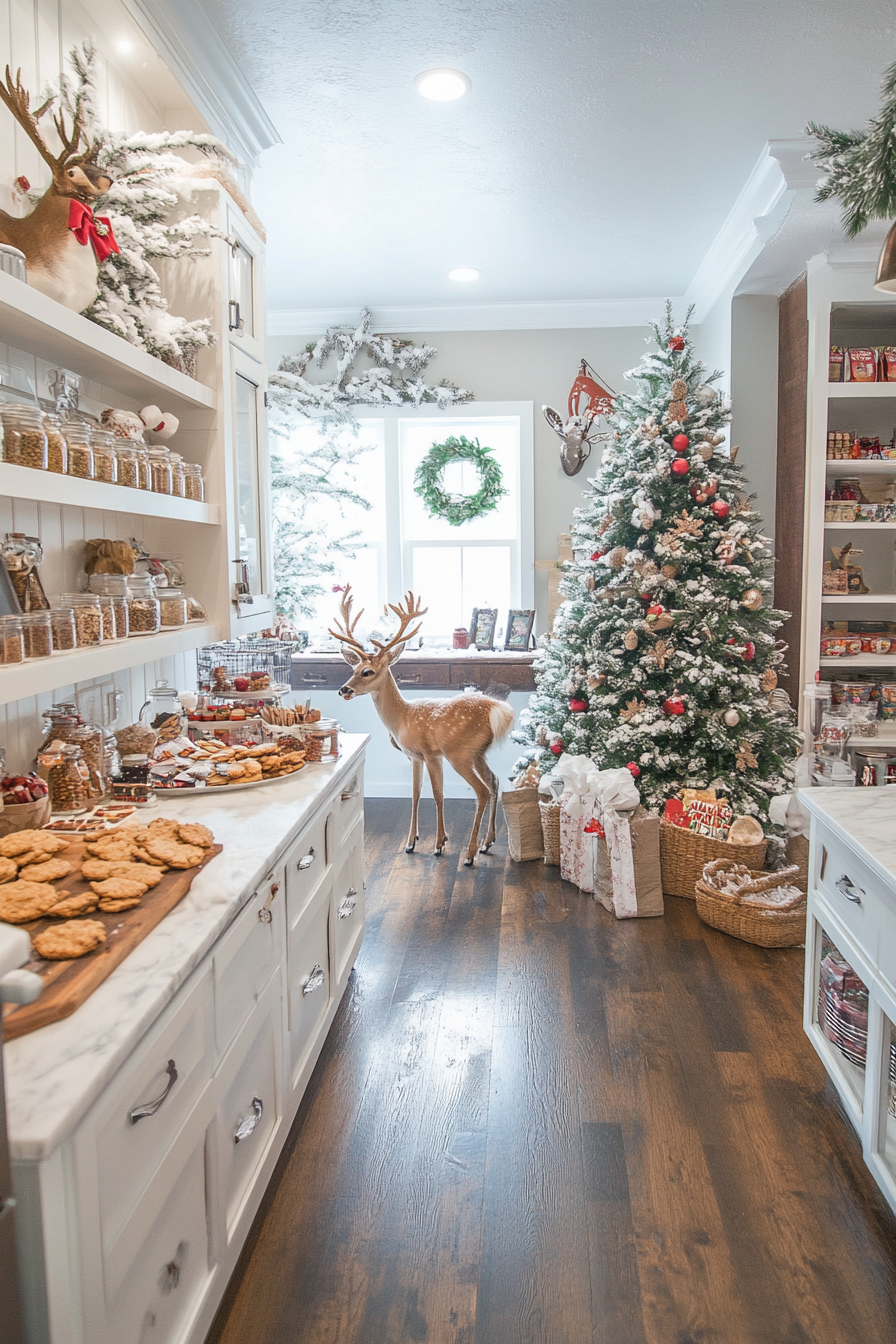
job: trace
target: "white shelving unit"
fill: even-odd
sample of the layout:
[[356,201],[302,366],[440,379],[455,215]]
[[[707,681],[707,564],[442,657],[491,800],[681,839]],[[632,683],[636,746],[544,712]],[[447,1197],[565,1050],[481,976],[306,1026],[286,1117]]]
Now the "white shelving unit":
[[57,474],[0,462],[0,493],[20,499],[48,502],[68,506],[212,525],[220,524],[221,510],[217,504],[206,503]]
[[[874,434],[887,441],[896,422],[896,383],[830,383],[828,379],[830,345],[869,345],[896,344],[896,301],[873,290],[874,270],[820,255],[808,263],[809,362],[808,367],[806,500],[804,527],[804,591],[801,676],[804,684],[813,680],[818,669],[879,670],[882,680],[896,680],[896,655],[863,654],[850,657],[819,657],[823,613],[840,620],[861,619],[863,610],[877,605],[886,611],[886,618],[896,618],[892,608],[896,602],[893,542],[896,523],[824,522],[825,487],[837,476],[896,479],[896,460],[850,461],[827,459],[827,430],[857,429],[860,434]],[[840,544],[854,534],[861,539],[866,583],[881,590],[866,594],[824,595],[822,591],[823,562],[830,557],[830,544]]]
[[193,623],[175,630],[118,641],[56,654],[48,658],[31,660],[14,666],[0,667],[0,694],[4,703],[42,694],[58,687],[85,681],[186,652],[221,637],[217,627],[207,623]]

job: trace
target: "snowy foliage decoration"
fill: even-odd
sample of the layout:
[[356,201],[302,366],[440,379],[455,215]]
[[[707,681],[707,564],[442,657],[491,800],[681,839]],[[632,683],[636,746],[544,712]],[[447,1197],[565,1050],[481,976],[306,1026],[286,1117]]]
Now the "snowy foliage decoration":
[[187,259],[208,255],[208,248],[198,244],[216,231],[196,214],[175,220],[171,218],[198,183],[193,179],[197,169],[176,151],[187,150],[217,161],[221,166],[235,162],[223,144],[211,135],[187,131],[122,134],[101,125],[97,112],[97,55],[89,39],[70,51],[71,77],[63,73],[56,91],[62,109],[70,118],[80,106],[88,143],[97,147],[95,163],[113,178],[113,186],[98,202],[98,208],[109,218],[121,251],[110,256],[99,268],[99,294],[84,316],[177,368],[190,368],[197,349],[214,343],[215,337],[209,319],[188,320],[170,313],[158,274],[150,262],[155,259]]
[[[744,474],[721,447],[730,411],[692,350],[686,326],[674,327],[669,304],[664,323],[653,327],[657,344],[628,375],[638,390],[618,397],[611,421],[615,434],[572,522],[573,561],[564,562],[563,599],[550,636],[536,658],[536,689],[513,737],[528,748],[517,769],[534,760],[546,770],[554,759],[545,744],[558,737],[570,755],[589,755],[605,768],[637,764],[642,802],[655,813],[683,787],[714,788],[739,812],[767,819],[770,799],[788,789],[799,742],[791,709],[766,693],[772,667],[781,670],[783,651],[775,637],[787,614],[755,602],[755,594],[771,592],[772,556],[747,492]],[[570,698],[588,703],[586,711],[570,712]],[[675,460],[687,462],[687,474],[672,474]]]
[[819,186],[816,201],[838,198],[843,206],[843,223],[849,238],[855,237],[873,219],[896,219],[896,63],[887,70],[882,83],[882,106],[877,116],[870,121],[866,131],[842,132],[810,121],[806,131],[819,141],[821,148],[810,156],[827,174]]

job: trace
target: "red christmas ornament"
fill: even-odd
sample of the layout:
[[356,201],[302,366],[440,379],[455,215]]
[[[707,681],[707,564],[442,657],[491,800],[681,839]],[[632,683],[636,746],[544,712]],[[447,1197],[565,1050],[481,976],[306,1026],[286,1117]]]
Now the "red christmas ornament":
[[587,834],[595,834],[600,838],[605,838],[605,832],[603,828],[596,818],[591,818],[583,828],[583,832]]
[[625,768],[629,770],[634,778],[638,778],[641,772],[639,766],[634,762],[627,763]]
[[679,476],[683,476],[687,474],[689,470],[689,464],[684,458],[680,457],[672,462],[671,469],[673,473]]
[[559,756],[564,751],[564,745],[562,741],[555,741],[550,744],[550,751],[554,754]]
[[29,179],[24,175],[20,175],[15,180],[15,186],[23,193],[28,193],[31,189],[31,185]]
[[681,433],[674,436],[672,440],[672,446],[676,453],[683,454],[688,450],[690,443],[688,435]]
[[686,344],[682,336],[673,336],[668,343],[668,348],[673,351],[678,352],[684,350]]
[[587,701],[577,698],[573,698],[569,700],[568,705],[571,712],[578,713],[585,712],[588,707]]
[[730,505],[724,500],[720,499],[714,501],[710,506],[712,512],[718,520],[723,521],[728,517],[730,510]]
[[605,553],[604,551],[595,551],[591,556],[591,561],[596,561],[603,557]]
[[675,692],[674,694],[665,700],[662,707],[666,713],[672,716],[681,716],[685,711],[685,706],[683,698]]
[[743,650],[743,656],[746,661],[752,661],[755,656],[755,646],[752,641],[748,641]]

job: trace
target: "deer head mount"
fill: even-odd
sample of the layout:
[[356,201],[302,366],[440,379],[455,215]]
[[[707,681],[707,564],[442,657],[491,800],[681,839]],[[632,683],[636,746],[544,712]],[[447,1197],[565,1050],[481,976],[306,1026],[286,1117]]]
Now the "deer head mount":
[[77,312],[90,305],[97,291],[97,267],[112,252],[120,251],[107,218],[94,218],[92,202],[112,187],[112,178],[95,164],[101,143],[90,140],[85,130],[83,102],[76,101],[68,128],[63,113],[54,113],[51,119],[62,147],[54,154],[45,141],[39,122],[55,106],[55,94],[32,111],[29,92],[22,86],[20,69],[14,81],[7,65],[4,82],[0,82],[0,98],[51,170],[52,182],[31,213],[19,219],[0,210],[0,242],[17,248],[25,254],[28,283]]
[[562,469],[567,476],[577,475],[590,455],[592,443],[610,437],[609,431],[598,432],[592,428],[596,420],[611,413],[615,395],[598,382],[594,371],[584,358],[568,396],[568,417],[565,422],[558,412],[549,406],[541,407],[547,422],[562,440],[560,457]]

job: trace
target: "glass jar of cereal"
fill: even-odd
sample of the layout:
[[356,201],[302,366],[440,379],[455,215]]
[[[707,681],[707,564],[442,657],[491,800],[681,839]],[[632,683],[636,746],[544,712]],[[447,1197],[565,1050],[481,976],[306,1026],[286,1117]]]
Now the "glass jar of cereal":
[[117,483],[117,459],[115,437],[111,432],[105,430],[93,429],[90,436],[94,457],[94,479],[112,484]]
[[46,610],[28,612],[21,616],[22,627],[26,659],[32,659],[49,657],[53,651],[52,631],[50,613]]
[[161,444],[149,448],[149,458],[151,474],[151,488],[153,492],[169,495],[172,495],[172,471],[169,450]]
[[185,483],[185,497],[198,502],[204,502],[205,495],[201,464],[195,463],[184,463]]
[[155,586],[153,578],[147,575],[131,575],[128,580],[128,598],[129,632],[131,636],[157,633],[161,627],[161,615],[159,602],[155,595]]
[[77,646],[85,648],[103,643],[103,620],[98,597],[88,593],[72,593],[70,594],[61,594],[57,600],[59,605],[71,607],[74,613]]
[[11,402],[0,406],[0,419],[3,429],[3,460],[9,463],[43,470],[47,470],[47,439],[39,409],[35,406]]
[[58,474],[67,474],[68,462],[68,455],[67,444],[59,417],[54,413],[45,413],[42,418],[43,424],[47,439],[48,470]]
[[89,426],[81,421],[70,421],[65,423],[65,434],[68,450],[68,475],[84,479],[94,479],[94,459]]
[[15,614],[0,618],[0,664],[17,664],[23,662],[25,657],[23,634],[21,617]]

